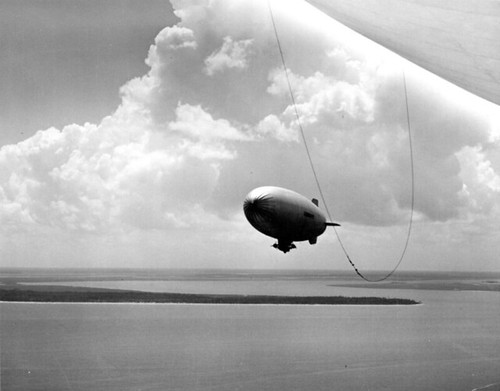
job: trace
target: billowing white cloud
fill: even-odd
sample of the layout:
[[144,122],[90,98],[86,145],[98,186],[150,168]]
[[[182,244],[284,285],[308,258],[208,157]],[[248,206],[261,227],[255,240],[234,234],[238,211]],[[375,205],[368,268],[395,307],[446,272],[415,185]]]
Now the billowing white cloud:
[[168,27],[162,30],[157,36],[155,40],[156,46],[158,49],[165,48],[169,50],[175,50],[187,48],[195,49],[197,48],[197,44],[194,38],[193,30],[184,27],[174,26],[172,27]]
[[107,118],[99,125],[69,125],[60,131],[54,128],[39,132],[33,137],[17,145],[4,147],[0,156],[2,164],[2,212],[12,220],[16,215],[19,225],[28,222],[73,230],[100,231],[118,227],[123,225],[144,228],[163,228],[185,226],[196,219],[191,209],[205,201],[218,180],[220,161],[234,158],[234,154],[218,141],[211,143],[211,138],[196,133],[193,140],[190,133],[187,138],[180,132],[188,119],[193,120],[197,131],[216,129],[221,137],[237,137],[238,133],[223,120],[220,124],[197,107],[189,114],[180,106],[177,120],[170,124],[165,134],[157,133],[148,122],[122,122],[119,114]]
[[299,140],[299,136],[298,131],[285,126],[276,115],[271,114],[262,119],[258,124],[256,128],[257,133],[267,137],[271,136],[278,140],[285,142],[295,141],[298,142]]
[[[251,229],[242,223],[241,200],[252,187],[270,184],[292,188],[308,196],[319,197],[308,163],[265,2],[174,0],[178,24],[161,30],[150,49],[146,61],[150,72],[127,83],[120,90],[122,102],[116,111],[97,124],[69,125],[61,129],[49,128],[18,144],[5,146],[0,151],[0,217],[4,233],[51,228],[56,230],[105,235],[140,232],[163,232],[170,253],[179,256],[184,245],[210,247],[210,240],[234,240],[236,250]],[[401,69],[378,58],[361,55],[342,40],[342,34],[325,33],[329,25],[309,25],[298,11],[294,16],[285,6],[275,11],[297,110],[328,204],[336,219],[345,224],[354,223],[369,230],[376,226],[401,226],[408,221],[411,191],[406,102]],[[437,222],[481,220],[477,230],[488,230],[486,221],[499,214],[499,168],[493,158],[499,155],[499,138],[494,134],[493,122],[473,107],[451,101],[431,83],[426,83],[410,72],[408,78],[408,100],[414,145],[416,184],[416,215],[420,222]]]
[[212,76],[216,73],[221,72],[226,69],[245,69],[248,65],[248,52],[253,42],[253,39],[242,40],[234,42],[230,36],[225,37],[222,45],[220,49],[214,52],[204,60],[205,66],[204,70],[207,75]]
[[[319,122],[338,126],[336,119],[346,120],[346,118],[362,123],[373,121],[374,107],[374,92],[372,86],[359,83],[354,84],[332,77],[327,77],[319,71],[308,77],[298,76],[288,70],[289,79],[297,109],[302,123],[306,125],[314,124]],[[271,82],[267,91],[272,95],[279,95],[290,97],[289,87],[283,69],[276,69],[271,74]],[[295,109],[291,104],[283,114],[295,116]]]
[[244,140],[249,138],[244,133],[236,129],[225,119],[214,120],[210,114],[206,112],[199,106],[193,106],[185,104],[181,105],[176,108],[177,120],[169,124],[169,129],[183,133],[184,135],[193,137],[198,140]]
[[486,159],[485,154],[478,145],[475,147],[464,147],[457,155],[460,165],[460,175],[463,181],[463,186],[460,194],[466,203],[463,208],[469,213],[477,213],[489,215],[493,208],[500,206],[498,201],[500,198],[500,175],[494,171],[490,161]]

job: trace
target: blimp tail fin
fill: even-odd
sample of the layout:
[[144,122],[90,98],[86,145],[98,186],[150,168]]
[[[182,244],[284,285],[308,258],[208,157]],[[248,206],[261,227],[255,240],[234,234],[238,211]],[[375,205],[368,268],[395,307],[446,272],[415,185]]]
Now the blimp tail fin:
[[[328,226],[339,226],[341,225],[336,223],[330,222],[326,222],[325,225]],[[319,203],[318,199],[314,198],[311,199],[311,200],[313,204],[319,207]],[[314,243],[310,241],[311,244],[317,243],[316,242],[314,239]]]

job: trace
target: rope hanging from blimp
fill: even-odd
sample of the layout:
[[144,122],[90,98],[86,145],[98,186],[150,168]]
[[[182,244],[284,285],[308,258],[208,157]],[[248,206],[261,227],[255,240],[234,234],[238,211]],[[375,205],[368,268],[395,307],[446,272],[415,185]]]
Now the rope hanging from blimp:
[[[403,69],[403,78],[405,97],[409,147],[411,180],[411,202],[409,222],[404,246],[402,251],[396,264],[392,270],[381,278],[375,279],[368,278],[361,273],[352,260],[335,226],[333,228],[338,241],[345,256],[357,275],[367,282],[380,282],[385,280],[392,276],[399,267],[405,256],[410,240],[413,222],[415,193],[414,164],[412,137],[408,101],[408,97],[405,74]],[[289,74],[276,25],[270,2],[269,0],[267,2],[275,36],[285,75],[292,104],[298,126],[309,163],[321,199],[330,221],[334,221],[329,210],[312,158],[301,122],[290,80]]]

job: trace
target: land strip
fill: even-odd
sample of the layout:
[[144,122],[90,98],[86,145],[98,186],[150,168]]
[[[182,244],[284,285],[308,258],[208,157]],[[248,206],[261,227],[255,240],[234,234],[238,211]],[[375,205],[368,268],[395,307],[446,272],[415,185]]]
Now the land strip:
[[0,287],[0,301],[11,302],[53,302],[74,303],[78,302],[99,303],[182,303],[205,304],[273,304],[322,305],[406,305],[419,304],[419,302],[409,299],[374,297],[315,296],[289,296],[255,295],[204,294],[166,293],[133,291],[106,289],[80,288],[74,289],[70,287],[56,287],[46,286],[44,290],[39,287],[33,289],[29,286],[12,285]]

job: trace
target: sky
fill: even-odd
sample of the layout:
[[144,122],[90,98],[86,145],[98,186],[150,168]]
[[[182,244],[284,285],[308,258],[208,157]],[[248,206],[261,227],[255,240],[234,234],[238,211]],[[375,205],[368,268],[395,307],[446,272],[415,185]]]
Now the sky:
[[[274,240],[255,231],[243,216],[242,201],[251,189],[265,185],[283,186],[311,198],[319,196],[298,128],[266,1],[179,0],[165,1],[45,1],[23,0],[0,3],[0,212],[0,260],[4,267],[96,267],[290,269],[350,269],[333,232],[328,229],[313,247],[305,242],[286,255],[272,248]],[[500,271],[500,108],[435,77],[352,32],[302,2],[274,0],[272,7],[299,115],[327,204],[351,258],[362,271],[391,269],[397,261],[406,240],[411,204],[411,174],[407,110],[408,103],[415,169],[415,208],[412,235],[401,270],[466,271]]]

